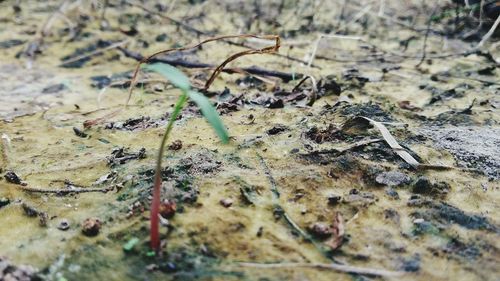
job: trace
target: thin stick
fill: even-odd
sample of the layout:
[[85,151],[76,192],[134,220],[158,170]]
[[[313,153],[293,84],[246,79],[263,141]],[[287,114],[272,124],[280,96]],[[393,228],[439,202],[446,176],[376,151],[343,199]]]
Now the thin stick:
[[173,10],[177,1],[178,0],[172,0],[170,3],[169,8],[166,14],[171,14],[171,13]]
[[276,35],[272,35],[260,36],[248,34],[244,34],[240,35],[230,35],[213,37],[209,38],[191,46],[177,48],[173,48],[159,51],[153,54],[142,59],[137,65],[134,71],[131,81],[128,97],[124,105],[127,106],[131,98],[136,82],[138,73],[141,65],[148,62],[153,58],[161,54],[169,53],[175,51],[183,51],[197,48],[206,43],[225,39],[238,38],[251,38],[272,39],[275,41],[275,45],[257,50],[250,50],[235,54],[231,56],[223,62],[220,66],[216,68],[207,82],[204,89],[207,89],[215,78],[221,71],[224,66],[231,61],[241,56],[245,55],[263,53],[278,52],[280,45],[280,37]]
[[312,76],[310,75],[305,77],[292,89],[292,93],[298,90],[298,89],[307,79],[311,79],[312,89],[310,97],[310,98],[307,104],[308,106],[312,106],[317,99],[317,91],[318,93],[317,84],[315,78]]
[[86,120],[83,124],[84,128],[89,128],[96,124],[103,122],[115,116],[128,106],[137,81],[137,75],[142,64],[148,62],[155,57],[161,54],[169,53],[175,51],[183,51],[191,49],[195,49],[206,43],[224,39],[235,38],[256,38],[271,39],[275,40],[275,45],[256,50],[250,50],[238,53],[231,56],[215,69],[205,85],[205,90],[208,88],[215,78],[221,72],[225,65],[239,57],[252,54],[259,54],[277,52],[279,49],[281,40],[278,35],[270,35],[260,36],[249,34],[243,34],[239,35],[228,35],[209,38],[191,46],[178,48],[173,48],[159,51],[149,56],[142,59],[137,65],[134,71],[130,84],[128,96],[124,107],[116,110],[104,116],[91,120]]
[[2,160],[0,163],[1,164],[0,169],[4,170],[4,168],[8,167],[9,162],[8,151],[10,144],[10,139],[7,134],[3,133],[1,137],[0,148],[1,152]]
[[380,139],[369,139],[367,140],[362,140],[358,142],[352,144],[343,149],[330,149],[314,151],[308,153],[300,154],[302,156],[323,155],[321,154],[333,154],[336,156],[340,155],[348,151],[362,147],[369,145],[373,143],[381,142],[384,140]]
[[102,188],[84,188],[62,189],[51,189],[39,188],[23,186],[19,186],[20,189],[27,192],[38,193],[47,193],[63,194],[80,193],[99,192],[106,193],[114,189],[115,186],[110,186]]
[[426,57],[427,42],[430,31],[430,29],[432,22],[434,16],[437,10],[439,2],[439,0],[438,0],[428,20],[426,32],[424,38],[422,54],[422,56],[419,62],[416,66],[417,68],[422,64]]
[[318,48],[320,42],[322,38],[333,38],[351,40],[361,40],[361,38],[356,36],[349,36],[333,34],[334,35],[324,34],[319,34],[318,37],[313,46],[312,52],[307,64],[308,67],[311,67],[313,61],[316,55]]
[[391,271],[383,269],[377,269],[364,267],[360,267],[347,265],[319,263],[258,263],[240,262],[239,265],[245,267],[250,267],[266,269],[284,268],[303,267],[321,269],[328,269],[337,271],[342,272],[369,275],[387,277],[397,277],[405,275],[405,272],[395,271]]
[[492,27],[490,29],[487,34],[484,35],[482,39],[479,43],[474,49],[476,50],[482,47],[490,38],[494,33],[496,29],[500,23],[500,15],[499,15],[496,20]]
[[381,17],[384,15],[385,5],[385,0],[380,0],[379,10],[378,12],[378,16]]
[[[254,66],[250,67],[238,68],[226,68],[222,69],[222,72],[229,73],[248,73],[254,75],[259,75],[266,76],[277,77],[287,82],[296,78],[301,78],[303,75],[299,73],[289,73],[271,70],[269,70]],[[173,66],[179,66],[189,68],[211,68],[213,69],[217,66],[205,63],[188,61],[183,59],[157,58],[153,58],[148,62],[152,63],[156,62],[160,62],[169,64]],[[122,47],[117,48],[126,56],[135,60],[140,61],[145,58],[140,54],[129,50]]]
[[115,48],[119,47],[129,42],[128,38],[127,40],[120,41],[103,48],[96,50],[86,54],[83,54],[79,56],[64,61],[58,66],[61,66],[72,63],[76,61],[94,56]]

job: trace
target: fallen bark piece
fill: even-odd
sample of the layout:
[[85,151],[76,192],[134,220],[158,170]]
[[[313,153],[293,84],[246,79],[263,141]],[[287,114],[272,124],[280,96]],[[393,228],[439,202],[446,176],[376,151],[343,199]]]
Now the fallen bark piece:
[[146,156],[146,152],[145,148],[141,148],[138,152],[128,152],[125,148],[121,147],[122,148],[116,148],[112,151],[111,156],[107,157],[108,165],[108,166],[113,167],[115,166],[124,164],[129,161],[136,159],[144,159]]

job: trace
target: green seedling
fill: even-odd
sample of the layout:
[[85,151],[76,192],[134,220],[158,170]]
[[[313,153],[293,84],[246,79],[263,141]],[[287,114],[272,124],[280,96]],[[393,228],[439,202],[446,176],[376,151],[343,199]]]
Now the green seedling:
[[151,219],[150,217],[151,229],[150,236],[151,242],[151,246],[157,253],[160,249],[159,228],[159,213],[161,197],[161,188],[162,180],[161,176],[162,164],[162,160],[165,146],[167,142],[175,121],[184,107],[188,99],[192,100],[199,108],[207,121],[212,126],[216,133],[223,143],[227,143],[229,139],[227,131],[222,122],[217,112],[209,100],[202,94],[192,89],[188,77],[182,72],[176,68],[170,65],[161,63],[156,63],[143,67],[147,70],[157,72],[169,80],[171,84],[181,90],[182,94],[178,99],[168,121],[160,146],[156,163],[153,191],[153,199],[151,205]]

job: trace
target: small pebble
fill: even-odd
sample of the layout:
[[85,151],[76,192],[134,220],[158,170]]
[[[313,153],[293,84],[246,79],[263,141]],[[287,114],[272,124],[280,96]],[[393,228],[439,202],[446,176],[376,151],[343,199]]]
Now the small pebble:
[[159,266],[156,264],[150,264],[146,266],[146,269],[149,271],[155,271],[159,269]]
[[99,232],[101,227],[101,221],[97,218],[88,218],[83,222],[82,229],[82,233],[87,236],[92,237],[98,235]]
[[81,130],[76,127],[73,127],[73,130],[76,136],[83,138],[89,137],[88,136],[88,134],[87,134]]
[[62,219],[59,223],[57,227],[60,230],[65,231],[69,229],[70,228],[70,224],[68,220],[66,219]]
[[181,149],[183,145],[181,140],[175,140],[175,141],[171,143],[168,147],[169,151],[170,150],[176,151]]
[[0,199],[0,208],[1,208],[10,204],[10,199],[3,197],[1,198]]
[[225,199],[221,199],[220,202],[220,204],[226,208],[228,208],[233,204],[233,200],[226,198]]
[[333,205],[335,205],[339,203],[341,199],[341,196],[333,194],[328,196],[328,204]]
[[29,217],[34,217],[38,216],[39,212],[38,210],[31,206],[23,202],[21,206],[22,206],[24,213]]
[[426,221],[422,218],[417,218],[419,219],[416,219],[412,222],[415,224],[420,224]]
[[162,217],[167,219],[171,218],[175,215],[176,211],[176,205],[175,201],[166,199],[161,203],[159,212]]
[[7,181],[7,182],[15,184],[21,184],[22,182],[22,181],[17,174],[12,171],[7,171],[4,176]]
[[396,171],[391,171],[387,172],[383,172],[377,175],[375,181],[379,184],[389,186],[398,186],[410,183],[411,179],[409,176],[403,173]]

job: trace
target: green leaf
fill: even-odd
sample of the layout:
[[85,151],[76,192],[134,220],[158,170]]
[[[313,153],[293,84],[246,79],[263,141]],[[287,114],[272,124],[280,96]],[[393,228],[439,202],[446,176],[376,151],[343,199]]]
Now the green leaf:
[[127,252],[131,251],[134,247],[140,240],[136,237],[134,237],[130,239],[127,243],[123,245],[123,250]]
[[162,75],[166,78],[175,86],[184,91],[188,91],[191,88],[189,79],[183,72],[176,68],[168,64],[160,63],[155,63],[148,65],[144,66],[144,69],[156,72]]
[[227,131],[222,122],[217,111],[215,109],[209,100],[203,95],[195,91],[188,91],[188,95],[191,100],[195,102],[200,109],[202,113],[209,123],[214,129],[218,136],[222,141],[223,143],[227,143],[229,141],[229,137]]

